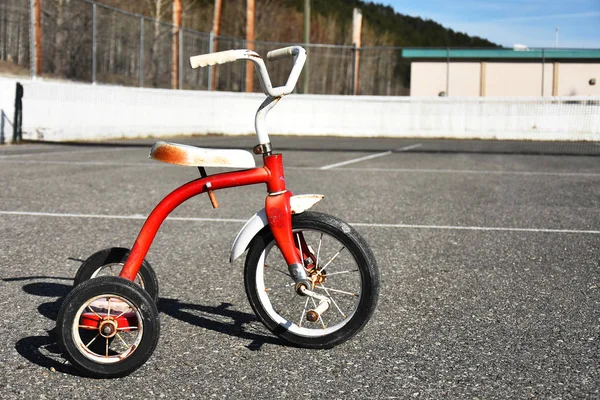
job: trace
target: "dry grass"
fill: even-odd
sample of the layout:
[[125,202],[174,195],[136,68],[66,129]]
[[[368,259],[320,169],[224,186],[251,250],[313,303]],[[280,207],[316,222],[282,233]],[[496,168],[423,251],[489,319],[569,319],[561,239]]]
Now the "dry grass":
[[0,60],[0,74],[7,75],[28,76],[30,73],[29,68],[26,66],[16,64],[13,62]]

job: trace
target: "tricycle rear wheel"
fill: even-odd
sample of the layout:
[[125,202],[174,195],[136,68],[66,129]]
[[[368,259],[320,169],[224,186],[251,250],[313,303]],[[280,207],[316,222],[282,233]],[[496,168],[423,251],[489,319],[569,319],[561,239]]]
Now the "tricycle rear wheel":
[[[77,286],[85,281],[102,276],[118,276],[130,253],[130,249],[119,247],[113,247],[98,251],[86,259],[79,268],[75,276],[73,286]],[[148,292],[155,303],[158,301],[159,291],[159,286],[157,277],[155,272],[149,263],[144,259],[139,271],[134,282]]]
[[139,286],[123,278],[107,276],[88,280],[75,287],[64,300],[57,318],[57,326],[58,340],[66,358],[85,375],[96,378],[110,378],[128,375],[145,363],[152,354],[158,342],[160,331],[159,314],[156,306],[150,295]]

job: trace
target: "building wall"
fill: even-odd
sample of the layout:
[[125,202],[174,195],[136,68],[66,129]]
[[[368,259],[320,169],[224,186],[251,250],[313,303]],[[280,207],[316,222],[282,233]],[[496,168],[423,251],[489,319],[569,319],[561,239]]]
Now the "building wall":
[[487,67],[485,84],[486,86],[485,90],[486,96],[540,96],[542,89],[542,64],[520,63],[494,63],[488,62]]
[[[600,64],[571,64],[561,63],[559,66],[559,74],[558,91],[557,95],[565,96],[600,95]],[[592,86],[589,83],[589,79],[596,78],[596,84]]]
[[447,72],[446,63],[438,62],[413,62],[411,65],[411,85],[410,96],[439,96],[440,92],[446,92],[447,88]]
[[462,62],[460,63],[450,63],[449,68],[449,91],[448,95],[453,96],[480,96],[480,92],[481,86],[480,82],[481,72],[481,63],[477,62]]
[[[600,95],[600,63],[560,63],[548,62],[544,64],[533,62],[449,62],[449,84],[446,83],[448,72],[448,64],[442,60],[434,62],[413,62],[411,68],[411,96],[438,96],[442,92],[449,96],[486,96],[491,97],[514,96],[567,96]],[[593,77],[598,82],[593,86],[588,83]],[[482,89],[482,73],[484,77]],[[554,69],[558,67],[556,75]]]

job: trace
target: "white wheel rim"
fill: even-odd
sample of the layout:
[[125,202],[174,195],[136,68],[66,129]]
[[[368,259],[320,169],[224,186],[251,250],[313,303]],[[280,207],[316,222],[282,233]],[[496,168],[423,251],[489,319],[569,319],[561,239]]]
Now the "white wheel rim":
[[[351,294],[347,291],[341,291],[334,286],[323,289],[316,286],[315,290],[333,300],[330,308],[316,323],[307,323],[305,316],[307,310],[315,307],[316,303],[311,304],[312,299],[302,296],[297,296],[304,303],[294,316],[288,315],[284,316],[276,310],[269,294],[273,290],[265,285],[265,270],[269,268],[264,265],[267,257],[275,250],[279,258],[283,260],[273,240],[265,249],[260,256],[256,270],[256,288],[259,300],[264,310],[272,320],[293,334],[304,337],[321,337],[337,331],[346,325],[352,318],[356,311],[362,295],[362,282],[360,278],[360,272],[354,258],[350,257],[356,267],[356,274],[360,282],[360,287],[354,293],[353,306],[349,308],[340,306],[340,301],[337,295],[344,296]],[[329,258],[317,261],[319,266],[325,266],[332,275],[344,273],[334,269],[335,259],[330,262]],[[323,237],[325,233],[306,229],[293,231],[295,235],[300,231],[304,234],[314,232]],[[293,279],[289,278],[289,285],[288,290],[295,296]],[[314,246],[313,253],[318,253],[322,250]],[[338,321],[330,325],[328,321]],[[338,243],[337,239],[327,235]],[[284,270],[280,269],[276,273],[280,273]],[[350,252],[346,248],[344,252]],[[288,268],[284,266],[286,273]]]
[[[124,265],[123,263],[111,263],[109,264],[103,265],[93,272],[90,278],[91,279],[101,276],[110,276],[119,277],[120,271]],[[145,290],[145,286],[144,281],[139,271],[134,281],[134,282]],[[106,274],[103,272],[108,272]]]
[[[86,301],[79,309],[74,318],[72,328],[72,336],[76,346],[80,353],[88,359],[100,364],[113,364],[124,361],[138,348],[143,336],[143,326],[142,317],[136,306],[130,301],[120,296],[112,294],[102,294],[94,297]],[[91,329],[80,324],[81,318],[86,311],[103,317],[106,313],[100,310],[106,310],[105,304],[108,304],[107,315],[110,319],[112,311],[114,319],[124,316],[128,312],[132,312],[137,321],[137,325],[126,330],[117,326],[117,332],[113,337],[108,338],[100,334],[98,328]],[[93,344],[97,348],[99,344],[102,344],[102,354],[97,352],[90,348]],[[84,340],[81,335],[84,331],[91,332],[92,339],[87,338]],[[125,348],[122,352],[117,351],[120,348]]]

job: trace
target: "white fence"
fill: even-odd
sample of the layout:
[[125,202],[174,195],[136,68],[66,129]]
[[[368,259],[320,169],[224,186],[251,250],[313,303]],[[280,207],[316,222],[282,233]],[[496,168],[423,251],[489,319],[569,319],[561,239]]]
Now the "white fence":
[[[592,141],[600,141],[600,97],[524,98],[460,98],[456,97],[438,98],[352,96],[293,95],[283,99],[268,117],[268,127],[271,134],[435,138],[457,138]],[[254,114],[265,95],[239,93],[130,88],[118,86],[79,84],[54,81],[20,80],[24,87],[23,110],[23,139],[56,141],[93,140],[216,133],[221,134],[254,134]],[[16,79],[0,79],[0,108],[12,121]],[[12,125],[5,124],[5,139],[12,140]]]

